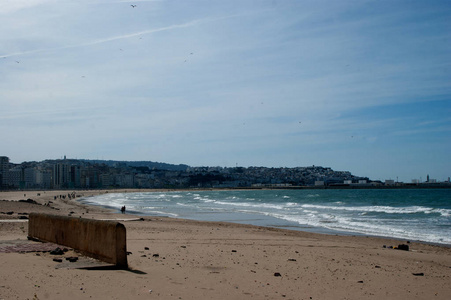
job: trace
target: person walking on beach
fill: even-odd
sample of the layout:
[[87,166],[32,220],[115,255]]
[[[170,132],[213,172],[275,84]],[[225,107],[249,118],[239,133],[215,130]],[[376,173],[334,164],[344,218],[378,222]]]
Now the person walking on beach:
[[121,206],[121,213],[123,213],[124,215],[126,208],[124,205],[122,208]]

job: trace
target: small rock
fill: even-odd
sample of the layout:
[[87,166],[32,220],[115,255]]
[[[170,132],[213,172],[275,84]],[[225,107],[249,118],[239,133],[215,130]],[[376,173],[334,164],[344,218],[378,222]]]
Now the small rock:
[[70,262],[74,262],[78,261],[78,257],[66,257],[66,260]]
[[277,277],[281,277],[282,275],[278,272],[277,272],[273,274],[275,275],[273,276]]
[[237,250],[232,250],[232,252],[237,252]]
[[159,257],[159,254],[153,254],[153,257]]
[[409,251],[409,246],[405,244],[401,244],[399,245],[398,245],[397,249],[400,250]]
[[58,246],[57,248],[51,251],[50,252],[51,255],[63,255],[64,253],[63,249],[62,251]]
[[293,262],[297,260],[295,259],[288,259],[288,261],[293,261]]
[[127,250],[127,255],[132,255],[132,252],[128,251]]
[[144,247],[145,250],[149,250],[149,247]]
[[6,213],[7,215],[11,215],[15,212],[11,211]]
[[358,281],[358,283],[364,283],[364,281],[360,280],[362,281]]
[[60,258],[54,258],[53,261],[61,263],[63,260]]
[[424,273],[411,273],[415,276],[424,276]]

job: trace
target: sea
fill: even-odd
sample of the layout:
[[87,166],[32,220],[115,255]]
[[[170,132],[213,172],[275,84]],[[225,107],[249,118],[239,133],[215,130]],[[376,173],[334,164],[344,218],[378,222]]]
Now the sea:
[[97,196],[79,199],[83,203],[117,209],[119,213],[121,207],[126,205],[126,212],[138,215],[170,217],[204,221],[220,221],[329,234],[379,236],[451,246],[451,189],[303,189],[301,190],[235,190],[146,192],[134,193],[107,193]]

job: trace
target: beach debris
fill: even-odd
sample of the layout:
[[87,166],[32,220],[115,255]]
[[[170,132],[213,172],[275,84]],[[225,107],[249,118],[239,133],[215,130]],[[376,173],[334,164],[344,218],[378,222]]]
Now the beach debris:
[[159,257],[159,254],[153,254],[153,257]]
[[415,276],[424,276],[424,273],[411,273]]
[[281,277],[282,276],[281,273],[277,272],[275,272],[274,275],[276,277]]
[[289,260],[288,258],[288,261],[292,261],[295,262],[297,260],[295,259],[290,258]]
[[63,260],[60,258],[54,258],[53,261],[61,263]]
[[409,246],[405,244],[400,244],[400,246],[399,244],[397,248],[394,249],[400,250],[409,251]]
[[236,253],[237,251],[238,250],[233,250],[230,252],[232,252]]
[[66,257],[66,260],[70,262],[74,262],[78,261],[78,257]]
[[144,250],[149,250],[149,247],[144,247]]
[[365,283],[363,282],[365,281],[361,280],[356,283]]
[[186,246],[184,245],[182,245],[181,248],[186,248]]
[[28,199],[26,200],[19,200],[19,202],[24,202],[34,204],[40,204],[36,202],[36,201],[32,199]]
[[64,251],[60,248],[58,247],[53,250],[49,252],[51,253],[49,254],[54,255],[63,255],[64,253]]
[[132,255],[132,252],[128,251],[127,250],[127,255]]

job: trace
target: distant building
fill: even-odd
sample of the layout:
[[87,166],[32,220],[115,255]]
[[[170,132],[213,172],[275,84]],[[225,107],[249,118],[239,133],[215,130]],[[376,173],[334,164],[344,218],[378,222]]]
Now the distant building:
[[395,185],[395,181],[390,179],[391,180],[385,180],[385,185]]
[[5,156],[0,156],[0,188],[6,186],[6,172],[8,171],[9,167],[9,158]]

